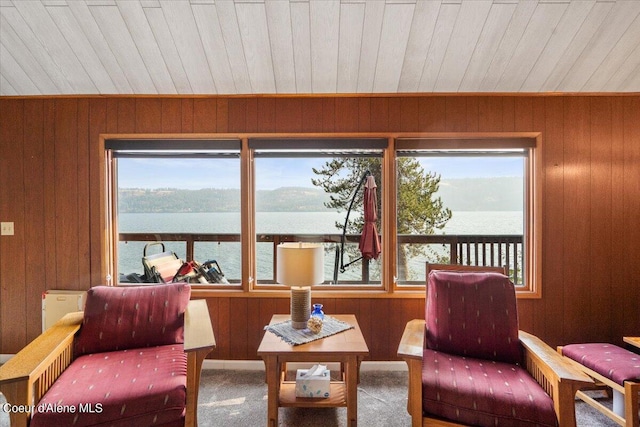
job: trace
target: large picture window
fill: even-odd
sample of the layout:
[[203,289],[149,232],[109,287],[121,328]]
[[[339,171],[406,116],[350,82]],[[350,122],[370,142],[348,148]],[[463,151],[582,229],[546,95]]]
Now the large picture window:
[[[217,261],[228,283],[200,282],[198,288],[238,292],[283,291],[277,280],[277,244],[285,242],[312,242],[324,244],[325,281],[318,287],[326,291],[344,291],[396,293],[400,296],[424,292],[426,263],[506,266],[520,297],[540,297],[540,265],[541,203],[538,167],[541,150],[540,134],[466,135],[456,134],[336,135],[248,135],[158,139],[148,135],[133,139],[110,137],[104,140],[106,167],[105,181],[107,220],[107,272],[116,284],[149,281],[141,259],[148,253],[170,252],[183,261]],[[376,243],[377,250],[362,249],[364,241]],[[363,238],[373,228],[377,234],[374,238]]]
[[[363,225],[363,194],[362,177],[369,174],[380,178],[383,150],[387,144],[386,139],[256,139],[249,140],[254,158],[256,254],[257,285],[275,284],[274,260],[277,244],[284,242],[319,242],[325,245],[325,285],[380,285],[380,259],[366,259],[359,250],[359,241]],[[380,213],[379,198],[376,209]],[[382,219],[379,213],[378,228]]]
[[397,269],[397,283],[399,287],[424,284],[424,263],[450,263],[454,264],[507,267],[509,276],[520,291],[535,293],[535,253],[536,212],[534,167],[536,140],[532,138],[496,138],[464,140],[440,138],[399,140],[396,145]]
[[112,162],[114,189],[112,196],[116,217],[113,226],[117,244],[115,251],[117,261],[118,283],[152,282],[142,260],[164,252],[173,254],[182,261],[195,260],[202,264],[214,260],[221,267],[228,283],[240,283],[241,274],[240,213],[241,196],[240,183],[240,142],[231,140],[219,141],[141,141],[113,140],[107,143]]

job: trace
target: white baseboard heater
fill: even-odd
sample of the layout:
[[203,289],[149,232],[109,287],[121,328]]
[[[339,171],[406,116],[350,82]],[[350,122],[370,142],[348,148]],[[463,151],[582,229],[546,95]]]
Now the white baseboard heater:
[[43,293],[42,300],[42,328],[43,332],[65,315],[72,312],[83,311],[86,297],[86,291],[56,290],[50,290]]

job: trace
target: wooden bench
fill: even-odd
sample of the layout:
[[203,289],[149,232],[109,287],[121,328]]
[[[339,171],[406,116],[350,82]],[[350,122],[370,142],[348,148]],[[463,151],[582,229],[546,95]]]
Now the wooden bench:
[[640,387],[640,355],[612,344],[596,343],[573,344],[557,348],[560,353],[578,366],[588,375],[592,377],[600,388],[605,387],[612,390],[614,402],[612,410],[582,390],[577,392],[577,396],[582,400],[620,425],[627,427],[638,427],[639,423],[638,407]]

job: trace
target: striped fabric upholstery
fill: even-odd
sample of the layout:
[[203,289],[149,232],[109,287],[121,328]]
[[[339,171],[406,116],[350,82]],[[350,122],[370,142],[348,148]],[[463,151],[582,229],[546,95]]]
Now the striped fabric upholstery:
[[587,343],[585,344],[574,344],[563,346],[562,350],[562,354],[587,367],[620,385],[624,385],[624,381],[640,381],[640,355],[612,344],[602,343]]
[[[66,369],[37,405],[30,424],[31,427],[72,426],[80,427],[97,426],[123,427],[136,426],[183,426],[185,413],[187,360],[181,344],[148,348],[89,354],[78,358]],[[73,410],[58,411],[60,408],[68,408]]]
[[124,287],[96,286],[88,291],[82,326],[75,344],[75,356],[86,354],[180,343],[183,343],[183,333],[184,313],[190,298],[190,285],[183,283]]
[[491,272],[461,272],[436,270],[431,272],[428,279],[426,309],[427,331],[427,346],[431,349],[457,355],[499,361],[516,364],[522,362],[522,350],[518,336],[518,323],[515,291],[513,283],[504,275]]
[[423,387],[423,409],[428,413],[465,425],[511,427],[535,427],[542,426],[553,427],[558,426],[553,401],[527,372],[519,366],[500,362],[462,357],[424,349],[422,379]]
[[422,405],[425,414],[467,425],[514,427],[556,427],[558,423],[552,399],[520,365],[523,359],[523,351],[519,338],[515,289],[510,280],[501,273],[435,270],[430,272],[428,280],[426,308],[426,334],[427,346],[423,353],[422,380]]
[[[154,426],[167,427],[184,425],[186,409],[187,356],[184,350],[184,314],[190,298],[190,285],[182,283],[125,287],[94,287],[88,291],[83,321],[74,348],[76,358],[41,399],[30,423],[31,427],[58,426],[109,426],[114,427],[137,426]],[[70,408],[60,412],[55,408]]]

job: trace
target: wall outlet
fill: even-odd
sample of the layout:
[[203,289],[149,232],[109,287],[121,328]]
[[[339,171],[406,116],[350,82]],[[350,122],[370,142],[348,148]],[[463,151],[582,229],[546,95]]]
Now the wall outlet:
[[0,225],[0,235],[5,235],[9,236],[10,235],[14,235],[14,222],[1,222]]

